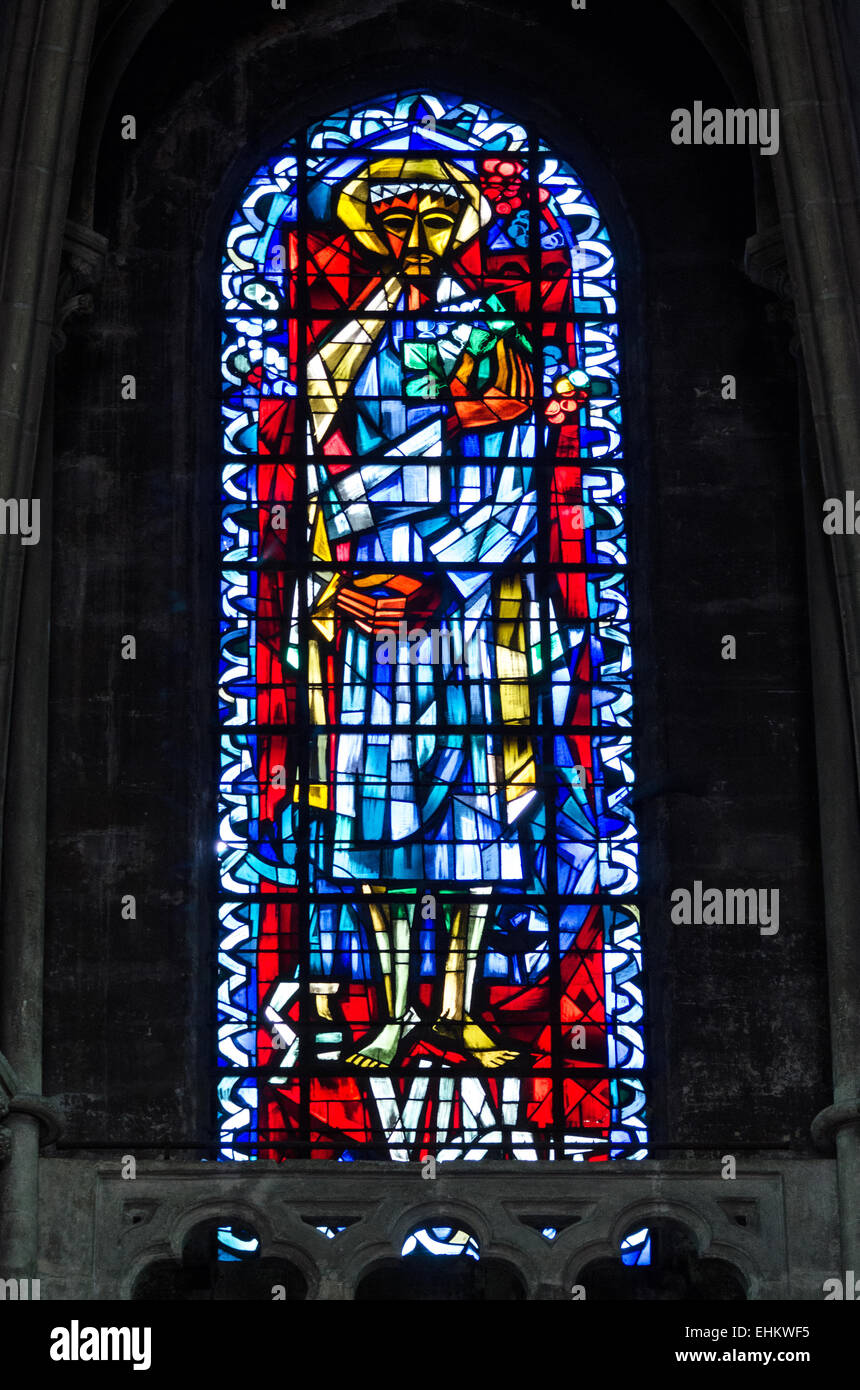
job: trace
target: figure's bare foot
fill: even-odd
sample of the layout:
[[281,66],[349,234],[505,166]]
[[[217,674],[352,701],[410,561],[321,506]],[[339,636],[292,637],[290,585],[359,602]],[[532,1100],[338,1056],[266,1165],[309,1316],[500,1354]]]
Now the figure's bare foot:
[[403,1028],[400,1023],[389,1023],[368,1043],[346,1058],[347,1063],[367,1069],[385,1068],[390,1066],[400,1044]]
[[480,1025],[473,1021],[468,1014],[461,1020],[455,1020],[442,1016],[434,1026],[434,1031],[447,1041],[453,1041],[487,1068],[497,1068],[514,1060],[520,1055],[518,1050],[501,1047]]

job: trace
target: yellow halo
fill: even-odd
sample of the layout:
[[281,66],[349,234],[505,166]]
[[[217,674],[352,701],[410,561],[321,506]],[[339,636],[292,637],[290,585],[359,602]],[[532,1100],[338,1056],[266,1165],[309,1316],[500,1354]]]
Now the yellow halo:
[[435,158],[420,158],[406,159],[389,157],[372,163],[346,183],[337,201],[337,216],[350,230],[364,247],[379,255],[390,255],[390,249],[375,232],[369,219],[367,206],[370,184],[375,181],[398,183],[416,180],[455,184],[463,194],[466,205],[451,243],[453,251],[467,244],[492,217],[491,208],[472,180],[455,165]]

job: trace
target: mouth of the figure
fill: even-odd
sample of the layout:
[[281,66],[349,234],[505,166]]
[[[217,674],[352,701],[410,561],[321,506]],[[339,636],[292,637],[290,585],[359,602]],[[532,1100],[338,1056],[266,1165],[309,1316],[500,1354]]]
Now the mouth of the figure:
[[428,273],[432,270],[433,262],[433,257],[419,254],[405,257],[404,264],[406,270],[417,273]]

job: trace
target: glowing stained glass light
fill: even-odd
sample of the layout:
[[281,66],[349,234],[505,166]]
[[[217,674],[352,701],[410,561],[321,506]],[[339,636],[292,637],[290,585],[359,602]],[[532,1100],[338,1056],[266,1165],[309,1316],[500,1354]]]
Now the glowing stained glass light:
[[649,1266],[651,1262],[651,1236],[650,1229],[646,1227],[632,1232],[622,1240],[620,1245],[622,1264],[629,1266]]
[[408,1237],[403,1246],[401,1253],[403,1257],[424,1252],[436,1256],[464,1256],[477,1260],[481,1257],[476,1239],[467,1232],[451,1227],[432,1227],[418,1230]]
[[408,91],[340,111],[300,131],[253,175],[230,220],[223,255],[222,416],[219,1098],[223,1158],[604,1160],[645,1155],[642,1007],[626,527],[615,255],[601,213],[571,167],[530,130],[496,110],[448,94]]

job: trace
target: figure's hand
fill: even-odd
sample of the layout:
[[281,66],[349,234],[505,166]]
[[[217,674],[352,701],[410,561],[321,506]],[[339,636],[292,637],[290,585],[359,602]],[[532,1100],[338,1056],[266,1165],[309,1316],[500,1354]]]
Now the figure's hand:
[[526,357],[503,339],[499,339],[489,355],[494,359],[494,375],[492,383],[479,391],[474,382],[477,376],[476,360],[469,351],[465,351],[450,386],[460,424],[467,430],[482,428],[499,428],[502,424],[522,417],[532,408],[534,385],[532,373]]
[[395,574],[372,574],[345,579],[337,591],[335,598],[336,605],[343,614],[348,615],[366,632],[376,634],[388,628],[396,629],[400,621],[420,610],[420,617],[425,616],[435,604],[428,605],[428,593],[419,578]]

